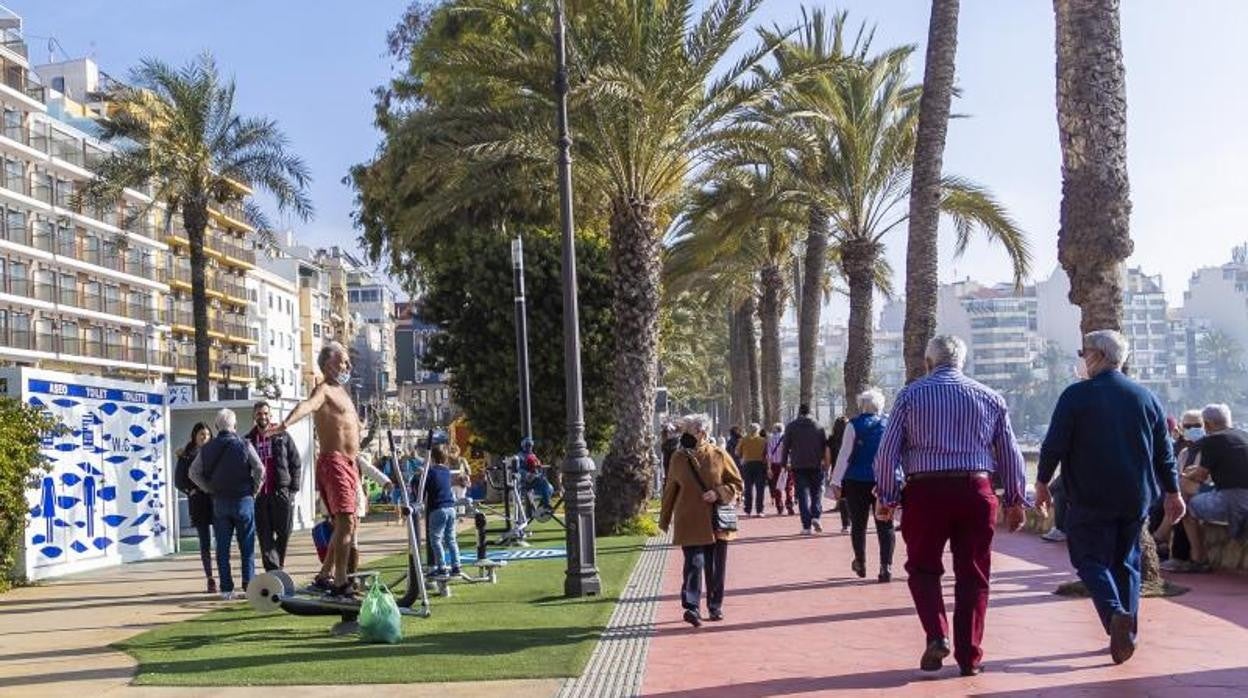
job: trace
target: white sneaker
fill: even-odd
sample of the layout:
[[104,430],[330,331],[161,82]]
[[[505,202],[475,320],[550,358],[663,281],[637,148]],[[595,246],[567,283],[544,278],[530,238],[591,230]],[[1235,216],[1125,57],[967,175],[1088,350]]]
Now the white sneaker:
[[803,535],[812,535],[811,529],[807,528],[803,528],[801,531],[802,536]]
[[1040,537],[1045,541],[1058,543],[1067,541],[1067,537],[1065,533],[1055,527],[1054,527]]
[[815,532],[822,533],[823,531],[822,525],[818,519],[814,519],[812,522],[812,526]]
[[767,515],[763,512],[759,511],[761,512],[757,512],[755,516],[758,518],[765,518]]
[[224,601],[233,601],[236,597],[234,591],[226,591],[221,593],[221,599]]

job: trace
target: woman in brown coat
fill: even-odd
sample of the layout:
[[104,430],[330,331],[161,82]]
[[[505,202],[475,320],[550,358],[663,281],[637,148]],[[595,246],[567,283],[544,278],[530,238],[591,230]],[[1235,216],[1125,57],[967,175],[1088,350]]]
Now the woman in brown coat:
[[715,531],[711,522],[715,503],[733,504],[743,491],[743,481],[731,456],[723,449],[709,442],[706,436],[711,424],[708,415],[692,415],[685,418],[681,447],[672,455],[663,494],[659,528],[666,532],[674,521],[673,544],[681,546],[684,556],[682,602],[685,621],[698,628],[702,623],[699,613],[701,577],[706,579],[709,620],[722,621],[727,542],[735,537],[734,531]]

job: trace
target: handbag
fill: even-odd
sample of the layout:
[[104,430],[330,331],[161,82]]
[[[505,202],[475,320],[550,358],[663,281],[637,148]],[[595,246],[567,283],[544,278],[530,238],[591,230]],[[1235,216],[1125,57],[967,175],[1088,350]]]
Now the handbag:
[[[713,531],[734,532],[738,530],[738,517],[736,508],[732,505],[718,502],[711,506],[711,520]],[[701,489],[705,492],[710,491],[702,480],[695,465],[695,457],[692,451],[688,449],[682,449],[685,453],[692,474]]]

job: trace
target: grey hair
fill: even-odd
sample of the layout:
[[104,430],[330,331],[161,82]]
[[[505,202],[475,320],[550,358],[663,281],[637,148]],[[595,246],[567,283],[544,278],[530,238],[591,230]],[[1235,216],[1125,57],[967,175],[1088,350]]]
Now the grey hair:
[[696,435],[708,435],[712,426],[712,420],[710,415],[703,413],[686,415],[681,421],[683,430],[688,433]]
[[967,346],[964,340],[953,335],[937,335],[928,342],[925,352],[925,357],[935,366],[949,366],[960,370],[964,366],[967,355]]
[[858,395],[857,402],[860,411],[875,414],[882,412],[885,404],[885,396],[881,390],[873,387]]
[[318,367],[322,369],[336,356],[347,356],[347,350],[343,345],[336,341],[330,341],[323,345],[318,355],[317,362]]
[[761,425],[756,422],[751,422],[748,427],[748,433],[751,435],[757,435],[761,430]]
[[772,425],[772,432],[777,433],[783,432],[784,428],[784,424],[778,422]]
[[1222,403],[1215,403],[1205,406],[1201,412],[1202,417],[1206,427],[1229,428],[1233,426],[1232,416],[1230,407],[1226,404]]
[[1198,422],[1203,424],[1204,418],[1201,411],[1202,410],[1193,409],[1183,412],[1180,418],[1180,427],[1185,423],[1192,422]]
[[1106,329],[1090,332],[1084,336],[1084,344],[1085,348],[1097,351],[1103,355],[1108,362],[1116,368],[1120,367],[1125,364],[1129,356],[1129,344],[1127,339],[1121,332]]
[[235,432],[237,427],[237,416],[233,410],[226,408],[222,408],[217,413],[214,419],[214,427],[219,432],[224,431]]

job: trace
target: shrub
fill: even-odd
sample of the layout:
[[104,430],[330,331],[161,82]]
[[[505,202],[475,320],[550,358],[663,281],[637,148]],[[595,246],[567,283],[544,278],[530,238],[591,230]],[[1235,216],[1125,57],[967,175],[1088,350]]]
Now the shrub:
[[0,398],[0,591],[8,590],[12,580],[22,575],[23,571],[15,569],[17,554],[24,542],[29,506],[26,499],[27,490],[35,486],[37,478],[49,469],[48,463],[40,449],[40,435],[58,429],[58,423],[40,411],[11,398]]
[[613,530],[608,534],[614,536],[640,536],[651,537],[661,534],[657,523],[651,514],[643,513],[624,520]]

